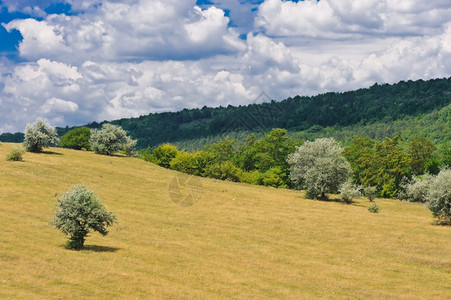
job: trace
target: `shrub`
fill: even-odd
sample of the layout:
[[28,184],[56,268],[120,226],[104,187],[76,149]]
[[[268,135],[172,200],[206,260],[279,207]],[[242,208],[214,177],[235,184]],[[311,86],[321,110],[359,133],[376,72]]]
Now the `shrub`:
[[214,160],[214,156],[211,152],[201,151],[190,153],[184,151],[180,151],[175,158],[171,159],[170,165],[171,169],[177,170],[186,173],[201,176],[205,176],[206,167],[212,164]]
[[255,183],[259,185],[268,186],[279,188],[286,188],[285,180],[287,176],[287,174],[282,171],[281,167],[274,167],[263,173],[259,173],[256,177],[255,179]]
[[428,207],[431,211],[434,217],[437,224],[451,224],[451,169],[446,168],[441,170],[439,174],[433,179],[429,185],[429,187],[426,198],[428,202]]
[[106,227],[113,225],[116,221],[116,217],[111,212],[107,212],[100,199],[95,196],[94,192],[90,191],[87,187],[80,185],[70,189],[60,197],[57,197],[58,204],[56,210],[54,220],[49,224],[61,230],[65,234],[70,237],[66,245],[68,249],[81,249],[90,230],[96,231],[105,237],[108,233]]
[[260,172],[256,170],[252,171],[241,171],[240,176],[240,182],[252,184],[258,184],[257,181],[258,176],[259,178]]
[[205,172],[205,176],[217,179],[225,180],[229,180],[235,182],[239,182],[240,180],[240,175],[242,171],[237,167],[230,161],[224,161],[226,162],[219,163],[215,163],[206,167]]
[[89,128],[85,127],[80,127],[69,131],[63,136],[61,138],[60,142],[60,146],[64,148],[68,148],[72,149],[79,150],[85,149],[89,151],[91,148],[90,141],[91,135],[91,131]]
[[25,150],[22,146],[13,146],[10,151],[7,155],[6,159],[9,161],[23,161],[23,155],[26,151]]
[[360,187],[354,185],[350,179],[349,179],[344,183],[342,184],[339,190],[340,194],[341,201],[348,204],[352,203],[354,198],[360,197],[361,196]]
[[51,127],[45,120],[38,118],[33,125],[29,124],[26,127],[24,137],[24,146],[27,151],[34,152],[41,152],[44,147],[48,147],[54,145],[58,143],[57,133],[55,128]]
[[368,211],[372,213],[378,213],[380,211],[380,207],[378,206],[376,202],[372,203],[372,204],[368,206]]
[[289,155],[287,160],[290,165],[291,172],[290,177],[296,187],[306,186],[307,190],[307,195],[312,198],[325,197],[325,193],[337,192],[339,187],[344,183],[352,172],[350,165],[342,155],[343,150],[333,138],[322,138],[311,142],[306,142],[303,146],[297,147],[296,152]]
[[432,182],[435,178],[435,176],[427,174],[420,177],[414,176],[410,181],[406,181],[401,184],[401,190],[399,194],[399,198],[404,200],[408,200],[412,202],[427,202],[427,196],[429,188]]
[[367,198],[368,196],[368,198],[370,202],[374,201],[374,200],[376,196],[377,188],[374,186],[368,186],[364,188],[364,193]]
[[132,140],[128,135],[126,138],[126,142],[123,144],[122,153],[129,157],[132,156],[137,156],[137,152],[135,149],[135,148],[137,144],[137,140]]
[[158,165],[163,166],[161,167],[169,168],[171,160],[175,158],[179,152],[176,146],[169,144],[164,144],[159,146],[152,151],[152,156],[151,161]]
[[126,131],[119,126],[114,125],[110,124],[104,124],[101,130],[93,130],[91,133],[91,137],[90,141],[92,149],[98,154],[111,155],[122,150],[127,147],[131,147],[126,152],[131,153],[130,149],[134,148],[135,143],[128,137]]

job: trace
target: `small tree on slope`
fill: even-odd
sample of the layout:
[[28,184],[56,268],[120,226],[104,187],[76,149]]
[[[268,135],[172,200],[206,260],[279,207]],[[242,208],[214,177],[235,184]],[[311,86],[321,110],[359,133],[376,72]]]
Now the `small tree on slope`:
[[33,125],[29,124],[26,126],[24,138],[24,146],[27,151],[34,152],[41,152],[44,147],[48,147],[51,145],[57,144],[58,140],[57,136],[56,129],[50,126],[47,122],[40,118],[39,117]]
[[[110,124],[104,124],[101,130],[93,130],[91,134],[91,138],[90,140],[91,146],[95,153],[100,154],[111,155],[122,150],[125,148],[132,148],[137,144],[128,137],[126,131],[122,129],[122,127]],[[125,149],[130,153],[132,152],[132,149]]]
[[294,184],[298,187],[306,186],[308,196],[315,199],[319,197],[325,198],[325,193],[337,192],[339,188],[348,178],[352,172],[350,165],[346,159],[342,155],[343,150],[333,138],[322,138],[311,142],[307,141],[304,145],[297,147],[296,152],[289,155],[288,160],[291,172],[290,177]]
[[57,197],[58,204],[56,210],[54,220],[49,224],[60,230],[69,237],[66,248],[78,250],[83,248],[85,240],[90,230],[96,231],[105,237],[108,233],[107,227],[113,225],[117,219],[112,213],[107,211],[97,196],[85,186],[79,185],[70,189],[60,197]]

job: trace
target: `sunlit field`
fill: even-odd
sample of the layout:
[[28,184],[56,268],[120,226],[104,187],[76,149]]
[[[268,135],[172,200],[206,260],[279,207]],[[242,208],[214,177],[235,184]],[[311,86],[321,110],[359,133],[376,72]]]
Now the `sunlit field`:
[[[432,215],[424,205],[385,199],[376,200],[381,209],[376,215],[367,211],[369,201],[363,197],[350,205],[329,201],[306,200],[302,191],[285,190],[200,178],[201,187],[196,190],[196,205],[183,207],[171,201],[169,184],[179,173],[134,158],[102,156],[89,152],[52,148],[41,154],[25,153],[23,162],[8,162],[5,158],[13,144],[1,143],[0,148],[0,299],[78,299],[83,298],[102,299],[121,298],[132,299],[155,298],[179,299],[256,298],[318,298],[451,299],[451,226],[434,226]],[[94,232],[85,241],[86,250],[72,251],[65,249],[66,236],[49,224],[53,217],[57,196],[75,184],[85,184],[101,198],[107,209],[114,212],[119,221],[105,238]],[[180,193],[190,193],[190,188],[183,188]]]

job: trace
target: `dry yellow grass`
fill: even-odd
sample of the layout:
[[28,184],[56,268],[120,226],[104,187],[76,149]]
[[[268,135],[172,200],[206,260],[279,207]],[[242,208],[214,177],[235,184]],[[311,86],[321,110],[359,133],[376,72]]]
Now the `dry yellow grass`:
[[[100,156],[88,152],[49,148],[52,153],[37,154],[25,153],[23,162],[7,162],[4,158],[13,144],[2,143],[0,149],[0,299],[46,299],[117,298],[132,299],[155,298],[210,298],[348,298],[451,299],[451,227],[432,226],[432,216],[423,205],[380,199],[376,201],[382,209],[377,215],[367,212],[368,200],[362,199],[351,205],[302,199],[302,192],[201,179],[204,194],[196,205],[184,208],[171,203],[168,191],[169,183],[178,173],[133,158]],[[87,251],[70,251],[63,248],[66,240],[63,234],[48,224],[53,217],[56,194],[65,191],[75,184],[85,184],[101,198],[105,206],[117,215],[120,224],[113,226],[107,238],[94,233],[86,241]]]

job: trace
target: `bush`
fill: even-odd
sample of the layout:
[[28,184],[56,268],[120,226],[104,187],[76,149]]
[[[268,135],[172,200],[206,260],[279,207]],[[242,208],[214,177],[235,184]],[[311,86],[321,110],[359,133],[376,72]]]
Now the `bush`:
[[269,186],[277,188],[286,188],[287,186],[285,183],[286,177],[287,179],[287,174],[282,171],[281,167],[274,167],[263,173],[260,173],[256,176],[255,181],[256,184],[265,186]]
[[79,127],[81,128],[76,128],[67,132],[64,136],[61,137],[60,146],[64,148],[79,150],[85,149],[86,150],[91,150],[90,140],[91,136],[91,131],[89,128],[85,127]]
[[376,196],[377,188],[374,186],[368,186],[364,188],[364,192],[365,196],[369,199],[370,202],[374,201],[374,200]]
[[7,153],[6,159],[9,161],[23,161],[23,154],[26,152],[24,148],[20,146],[13,146],[8,154]]
[[258,184],[257,181],[258,176],[259,178],[260,172],[256,170],[252,171],[241,171],[240,176],[240,182],[251,184]]
[[344,183],[342,184],[339,190],[340,194],[341,201],[348,204],[352,203],[354,198],[360,197],[361,196],[360,187],[354,185],[350,179],[349,179]]
[[137,144],[137,140],[133,140],[128,136],[126,137],[126,141],[123,146],[122,151],[123,154],[130,157],[133,156],[137,156],[137,152],[135,149],[135,148]]
[[163,166],[161,167],[169,168],[171,160],[175,158],[179,152],[176,146],[169,144],[164,144],[159,146],[152,151],[152,156],[151,161],[158,165]]
[[57,197],[58,204],[56,210],[54,220],[49,224],[61,230],[65,234],[70,237],[66,245],[68,249],[81,249],[90,230],[96,231],[105,237],[108,233],[106,227],[113,225],[116,221],[116,217],[111,212],[107,212],[100,199],[95,196],[94,192],[90,191],[87,187],[80,185],[70,189],[60,197]]
[[319,196],[325,199],[325,193],[332,193],[337,192],[339,187],[344,183],[352,172],[350,165],[346,159],[342,155],[343,150],[333,138],[322,138],[311,142],[307,142],[303,145],[297,148],[295,153],[289,155],[287,160],[290,165],[291,172],[290,177],[296,187],[299,188],[305,185],[307,189],[307,196],[315,199]]
[[410,181],[406,181],[401,184],[401,190],[399,194],[399,198],[404,200],[408,200],[412,202],[423,202],[423,203],[427,201],[427,196],[429,188],[431,184],[435,177],[435,176],[427,174],[420,177],[414,176]]
[[127,153],[131,153],[132,150],[136,144],[135,142],[128,137],[126,131],[119,126],[114,125],[110,124],[104,124],[101,130],[93,130],[91,133],[91,137],[90,141],[92,149],[98,154],[111,155],[125,149]]
[[428,207],[431,211],[434,217],[437,224],[451,224],[451,169],[446,168],[441,170],[439,174],[433,179],[429,185],[429,187],[426,198],[428,202]]
[[226,162],[219,163],[215,163],[206,167],[204,176],[222,180],[227,180],[235,182],[240,182],[240,176],[242,172],[239,168],[234,165],[231,161],[224,161]]
[[368,206],[368,211],[372,213],[378,213],[380,211],[380,207],[378,206],[376,202],[372,203],[372,204]]
[[189,153],[184,151],[180,151],[175,158],[171,159],[170,165],[171,169],[172,169],[186,173],[195,175],[200,176],[205,176],[205,172],[207,167],[213,163],[215,158],[213,154],[209,152],[204,151],[200,151]]
[[44,147],[48,147],[54,145],[58,143],[57,133],[55,128],[51,127],[47,122],[39,118],[38,118],[33,125],[29,124],[26,127],[24,137],[24,146],[27,151],[34,152],[41,152]]

